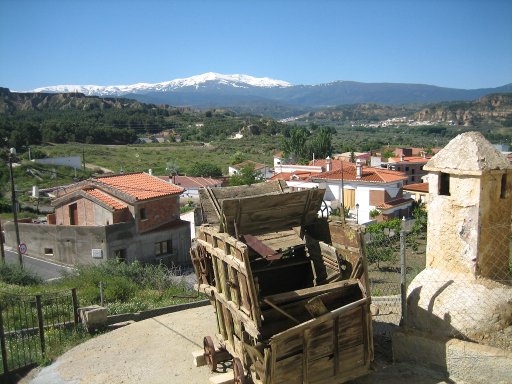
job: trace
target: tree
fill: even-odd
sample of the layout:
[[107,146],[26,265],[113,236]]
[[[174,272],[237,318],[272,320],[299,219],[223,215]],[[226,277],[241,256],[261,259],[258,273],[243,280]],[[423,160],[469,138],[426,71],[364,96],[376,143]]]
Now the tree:
[[193,164],[189,169],[188,175],[198,177],[218,177],[222,176],[222,170],[217,166],[213,164],[204,162],[199,162]]
[[368,261],[371,264],[376,263],[379,270],[381,268],[380,263],[393,260],[396,254],[399,250],[399,236],[401,228],[401,220],[396,218],[379,223],[369,224],[366,229],[366,233],[368,234],[369,240],[365,245],[365,249]]
[[321,127],[318,132],[312,141],[310,147],[311,154],[315,154],[315,157],[320,158],[325,158],[332,155],[332,134],[330,128]]
[[291,158],[296,162],[308,160],[308,152],[307,147],[308,133],[305,129],[301,128],[294,128],[290,133],[290,137],[284,139],[283,144],[284,151],[287,156]]
[[248,163],[240,169],[238,173],[231,176],[229,180],[229,185],[232,186],[245,185],[249,185],[262,182],[263,180],[261,173],[255,170],[254,164]]

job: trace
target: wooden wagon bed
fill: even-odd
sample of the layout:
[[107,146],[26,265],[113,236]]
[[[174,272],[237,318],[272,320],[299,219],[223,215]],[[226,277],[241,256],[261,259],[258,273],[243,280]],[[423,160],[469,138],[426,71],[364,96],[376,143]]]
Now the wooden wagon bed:
[[[264,183],[269,184],[258,188],[237,188],[209,189],[202,192],[202,205],[209,210],[205,215],[207,222],[200,227],[190,253],[198,279],[198,289],[206,293],[215,309],[221,346],[232,356],[236,382],[252,381],[266,384],[289,383],[341,383],[367,373],[373,358],[372,334],[366,263],[362,251],[360,234],[354,229],[317,217],[324,191],[320,189],[292,192],[287,190],[282,183]],[[205,351],[212,369],[215,369],[217,354],[210,336],[204,339]]]

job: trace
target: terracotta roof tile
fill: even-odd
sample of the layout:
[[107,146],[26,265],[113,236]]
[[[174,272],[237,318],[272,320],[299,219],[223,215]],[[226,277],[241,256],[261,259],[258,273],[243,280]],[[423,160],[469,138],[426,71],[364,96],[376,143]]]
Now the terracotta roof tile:
[[103,192],[96,189],[89,189],[84,191],[86,192],[86,193],[92,196],[106,204],[116,210],[120,210],[125,208],[128,206],[127,205],[116,200],[111,197]]
[[392,157],[388,159],[388,163],[426,163],[432,158],[428,156],[424,158],[425,157],[417,156],[405,156],[402,161],[402,157]]
[[340,168],[330,172],[325,172],[311,177],[315,178],[337,180],[341,180],[342,178],[346,181],[357,181],[377,183],[385,183],[402,181],[408,179],[407,175],[401,172],[378,168],[368,167],[363,166],[361,178],[357,178],[355,164],[351,163],[345,163],[343,166],[343,173]]
[[417,183],[413,184],[409,184],[404,186],[403,187],[404,190],[420,192],[428,193],[429,189],[429,184],[427,183]]
[[169,183],[168,183],[154,176],[144,173],[134,173],[132,174],[128,174],[102,177],[94,179],[97,183],[109,186],[138,200],[144,200],[176,194],[181,194],[185,189]]
[[413,201],[413,199],[409,198],[398,198],[383,203],[379,205],[375,208],[379,209],[384,210],[392,208],[409,203]]

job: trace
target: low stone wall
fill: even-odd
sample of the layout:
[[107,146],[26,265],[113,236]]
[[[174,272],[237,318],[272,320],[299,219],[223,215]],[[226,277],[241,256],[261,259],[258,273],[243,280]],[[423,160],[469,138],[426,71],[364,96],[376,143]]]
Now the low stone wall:
[[207,299],[194,302],[174,305],[150,310],[133,313],[129,313],[113,315],[108,316],[107,325],[111,325],[117,323],[129,321],[136,321],[136,322],[158,316],[183,310],[204,306],[210,305],[210,301]]

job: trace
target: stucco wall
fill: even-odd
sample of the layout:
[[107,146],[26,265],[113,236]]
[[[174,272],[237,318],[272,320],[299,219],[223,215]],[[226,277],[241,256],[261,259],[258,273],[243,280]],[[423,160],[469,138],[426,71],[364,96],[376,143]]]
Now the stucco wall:
[[427,238],[426,262],[427,266],[453,272],[475,273],[478,244],[479,219],[480,179],[475,177],[456,175],[450,175],[450,195],[439,195],[439,173],[432,173],[429,177],[429,208]]
[[[88,264],[101,262],[101,259],[92,259],[91,249],[101,249],[105,255],[106,247],[105,243],[106,235],[104,227],[76,226],[68,226],[50,225],[27,223],[19,223],[20,241],[27,245],[27,254],[53,261],[72,265],[77,264]],[[9,222],[4,225],[6,238],[6,244],[12,248],[16,248],[16,241],[13,221]],[[45,249],[49,249],[53,250],[53,256],[45,255]]]
[[[190,263],[189,251],[190,247],[190,226],[188,222],[179,220],[159,230],[143,234],[137,234],[133,222],[116,224],[107,226],[76,226],[50,225],[27,223],[19,223],[20,237],[21,242],[26,244],[28,248],[27,254],[48,260],[72,265],[79,264],[90,264],[99,263],[109,258],[114,258],[115,249],[126,249],[126,261],[130,262],[136,260],[152,263],[162,261],[168,263],[172,261],[174,264],[185,265]],[[171,239],[173,247],[173,253],[160,257],[155,257],[155,243]],[[4,225],[7,246],[15,248],[16,244],[14,225],[11,221]],[[103,258],[92,258],[92,249],[101,249]],[[45,254],[45,249],[53,250],[53,255]]]

